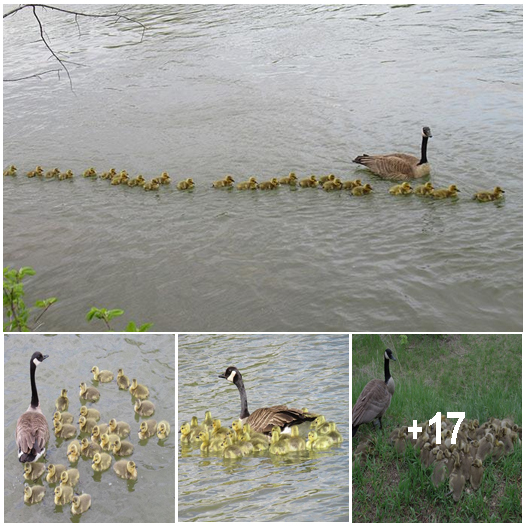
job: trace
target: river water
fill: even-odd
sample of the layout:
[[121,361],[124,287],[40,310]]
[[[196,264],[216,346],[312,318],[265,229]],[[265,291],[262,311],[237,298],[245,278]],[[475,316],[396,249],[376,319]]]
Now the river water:
[[[175,452],[178,440],[175,424],[175,344],[173,335],[134,335],[130,337],[119,335],[5,335],[4,345],[4,522],[67,522],[120,523],[175,522]],[[102,393],[99,402],[84,404],[100,410],[102,422],[108,423],[111,418],[127,422],[132,428],[127,440],[135,446],[131,458],[137,465],[138,481],[126,481],[117,477],[112,467],[102,473],[95,473],[91,466],[92,462],[81,457],[76,464],[70,464],[66,456],[67,445],[71,442],[56,438],[51,427],[56,400],[64,388],[68,390],[69,406],[68,410],[77,420],[82,402],[79,398],[79,385],[82,380]],[[29,369],[30,357],[37,350],[49,356],[36,370],[36,381],[41,409],[47,419],[51,434],[46,453],[46,463],[62,464],[79,470],[80,478],[76,492],[90,494],[93,500],[90,510],[80,517],[71,515],[71,505],[55,506],[53,499],[54,485],[49,486],[44,477],[36,484],[45,486],[45,496],[41,503],[28,505],[23,502],[23,465],[18,460],[15,439],[16,424],[20,415],[27,410],[31,400]],[[120,367],[129,378],[137,377],[139,383],[148,386],[150,393],[149,399],[155,404],[155,414],[151,417],[158,421],[167,420],[171,426],[171,433],[163,442],[156,437],[140,441],[137,434],[142,420],[134,411],[130,393],[118,389],[115,379],[109,383],[92,382],[93,376],[90,372],[93,365],[113,371],[115,377]]]
[[[148,27],[141,44],[141,26],[125,20],[79,19],[50,11],[40,15],[51,43],[69,61],[73,92],[64,74],[4,83],[4,166],[15,162],[22,175],[4,179],[4,265],[33,266],[38,274],[27,281],[28,300],[57,295],[59,302],[44,316],[44,330],[92,331],[84,316],[91,306],[125,309],[126,315],[114,327],[122,329],[128,320],[154,323],[153,331],[522,331],[522,5],[355,6],[129,5],[122,12]],[[419,154],[421,126],[430,126],[433,134],[428,151],[434,186],[458,185],[461,197],[455,202],[389,196],[389,183],[350,162],[357,154],[396,151]],[[255,174],[260,180],[294,171],[301,176],[332,173],[347,179],[358,177],[372,184],[375,193],[365,198],[313,190],[262,192],[217,191],[210,183],[230,172],[237,182]],[[28,9],[4,20],[4,78],[17,78],[57,67],[38,38],[37,24]],[[79,177],[69,181],[27,179],[24,174],[38,164],[81,172],[92,165],[101,172],[113,167],[151,178],[166,170],[177,181],[190,176],[197,182],[194,193],[179,193],[173,185],[152,193]],[[499,184],[506,190],[505,201],[480,205],[470,199],[472,192]],[[86,12],[112,12],[117,8],[86,5]]]
[[218,376],[229,366],[236,366],[241,372],[246,390],[249,410],[283,404],[296,408],[306,407],[312,413],[324,415],[328,421],[335,421],[344,439],[343,443],[326,451],[277,457],[266,452],[248,456],[238,461],[225,460],[218,454],[203,455],[199,449],[179,448],[178,471],[178,517],[180,521],[278,521],[349,522],[349,339],[348,335],[179,335],[178,373],[179,427],[195,415],[201,422],[207,409],[227,427],[241,414],[238,388]]

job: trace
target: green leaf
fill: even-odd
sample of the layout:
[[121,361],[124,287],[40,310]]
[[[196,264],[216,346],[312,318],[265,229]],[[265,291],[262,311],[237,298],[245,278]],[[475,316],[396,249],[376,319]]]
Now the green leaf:
[[36,271],[31,267],[22,267],[19,272],[19,275],[20,279],[21,279],[27,275],[31,276],[36,274]]
[[126,327],[125,332],[137,332],[138,330],[138,329],[134,321],[130,321]]
[[98,308],[92,307],[90,311],[88,312],[86,317],[87,321],[91,321],[95,315],[99,310]]
[[40,308],[45,308],[46,304],[44,300],[37,300],[35,303],[35,307]]
[[114,309],[107,311],[107,317],[108,321],[109,321],[115,317],[120,316],[124,314],[124,310],[118,309]]
[[153,327],[153,323],[146,323],[140,326],[142,327],[139,328],[139,332],[146,332],[149,328]]

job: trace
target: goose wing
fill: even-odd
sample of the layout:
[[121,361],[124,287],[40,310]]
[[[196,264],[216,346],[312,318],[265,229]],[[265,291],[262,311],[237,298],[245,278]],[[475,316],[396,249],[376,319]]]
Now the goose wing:
[[353,428],[365,423],[371,422],[377,418],[382,416],[390,405],[391,397],[386,385],[382,380],[371,380],[364,388],[359,397],[353,409]]
[[296,425],[306,421],[310,421],[315,419],[316,415],[307,414],[298,409],[290,408],[284,405],[270,407],[257,409],[249,416],[246,422],[249,423],[253,431],[263,433],[271,433],[274,426],[282,427]]
[[363,155],[355,158],[352,162],[365,166],[378,175],[387,179],[403,179],[409,177],[413,177],[413,163],[409,162],[405,159],[397,156],[383,156],[385,155],[375,156]]
[[25,461],[28,455],[35,456],[42,451],[49,440],[49,429],[46,418],[40,412],[25,412],[18,420],[15,434],[18,449],[21,454],[20,460]]

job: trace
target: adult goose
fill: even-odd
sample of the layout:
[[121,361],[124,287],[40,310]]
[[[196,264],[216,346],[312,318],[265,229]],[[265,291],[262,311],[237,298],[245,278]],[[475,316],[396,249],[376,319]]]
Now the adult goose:
[[362,424],[372,422],[379,418],[380,428],[382,428],[381,419],[390,405],[391,399],[395,389],[394,381],[390,374],[389,367],[389,360],[396,360],[391,350],[387,348],[384,353],[384,365],[385,381],[375,379],[368,382],[359,396],[357,401],[352,410],[352,436],[354,436],[358,428]]
[[49,429],[47,421],[41,410],[38,395],[35,379],[35,375],[36,369],[48,355],[43,355],[39,352],[35,352],[32,356],[30,362],[30,376],[32,396],[30,405],[26,412],[21,415],[17,422],[15,437],[18,449],[18,457],[20,462],[33,462],[37,460],[45,453],[45,447],[50,437]]
[[412,155],[400,153],[396,153],[380,155],[370,155],[364,154],[355,158],[352,162],[365,166],[376,174],[385,179],[396,180],[405,180],[419,178],[429,175],[430,171],[430,166],[427,159],[427,145],[428,139],[432,137],[430,128],[426,126],[422,131],[421,158]]
[[239,370],[232,366],[227,368],[224,374],[219,375],[219,378],[223,378],[235,384],[239,391],[241,402],[241,409],[240,416],[241,424],[248,423],[253,431],[270,435],[274,426],[279,426],[282,430],[301,423],[314,420],[317,416],[302,411],[298,409],[290,408],[284,405],[275,406],[257,409],[252,413],[249,412],[247,398],[242,376]]

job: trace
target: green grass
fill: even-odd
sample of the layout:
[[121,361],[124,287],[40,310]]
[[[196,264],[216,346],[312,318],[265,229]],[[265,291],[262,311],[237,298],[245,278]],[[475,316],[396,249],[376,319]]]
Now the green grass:
[[521,390],[522,352],[520,335],[407,335],[407,342],[395,335],[353,335],[352,366],[352,391],[353,405],[366,383],[374,378],[383,378],[383,352],[387,346],[392,349],[398,362],[390,362],[390,369],[397,388],[383,420],[383,430],[378,430],[370,424],[362,425],[353,440],[353,450],[362,439],[372,436],[377,438],[375,453],[369,457],[364,468],[353,468],[353,522],[518,522],[522,520],[521,491],[522,451],[517,447],[513,454],[496,461],[486,459],[483,483],[475,493],[467,483],[461,499],[457,504],[447,494],[449,490],[447,481],[436,490],[431,483],[432,467],[425,471],[412,448],[408,448],[403,457],[398,457],[386,438],[394,428],[412,423],[413,418],[420,422],[430,419],[440,410],[444,416],[449,411],[464,411],[467,419],[478,418],[481,424],[493,416],[498,418],[511,417],[517,424],[522,425]]

